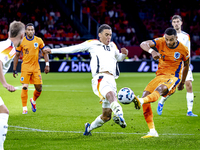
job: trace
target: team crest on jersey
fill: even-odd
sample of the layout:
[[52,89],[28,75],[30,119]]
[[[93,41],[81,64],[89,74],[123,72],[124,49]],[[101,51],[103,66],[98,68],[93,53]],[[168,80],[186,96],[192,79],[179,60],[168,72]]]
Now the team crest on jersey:
[[175,52],[174,55],[174,56],[175,59],[179,59],[180,57],[180,53],[179,52]]
[[37,48],[38,47],[38,43],[34,43],[34,47]]
[[21,77],[21,81],[24,81],[24,77]]

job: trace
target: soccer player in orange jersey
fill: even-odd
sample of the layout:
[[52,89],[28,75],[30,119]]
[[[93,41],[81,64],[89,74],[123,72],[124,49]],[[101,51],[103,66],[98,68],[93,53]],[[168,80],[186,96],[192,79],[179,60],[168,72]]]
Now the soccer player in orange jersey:
[[[138,105],[137,104],[136,109],[140,109],[141,105],[143,107],[143,111],[144,117],[150,130],[150,132],[146,135],[141,138],[159,137],[157,136],[159,136],[155,128],[153,120],[153,115],[150,103],[154,102],[158,100],[160,96],[164,96],[173,94],[175,91],[177,86],[179,90],[183,90],[185,82],[189,67],[189,53],[188,48],[181,43],[177,40],[177,33],[175,29],[171,28],[167,28],[165,31],[164,37],[159,38],[152,40],[145,41],[140,44],[141,48],[145,51],[151,53],[152,57],[156,60],[159,59],[158,69],[156,73],[156,77],[152,80],[149,82],[144,91],[143,94],[142,98],[137,98],[135,95],[134,101],[137,101]],[[152,49],[153,48],[150,48],[155,46],[158,50],[158,52]]]
[[[8,84],[4,76],[10,67],[10,65],[16,53],[16,52],[15,48],[19,46],[23,39],[25,31],[25,26],[22,22],[18,21],[14,21],[10,24],[9,28],[8,39],[0,42],[0,81],[5,88],[10,92],[14,92],[16,90],[13,85]],[[8,126],[9,111],[8,109],[4,103],[1,97],[0,98],[0,150],[3,150],[4,148],[4,140],[5,142]]]
[[[194,114],[192,111],[193,107],[194,95],[192,88],[192,82],[194,81],[191,69],[189,67],[189,70],[186,79],[185,84],[187,92],[186,94],[187,104],[187,114],[185,115],[193,117],[197,117],[199,115]],[[189,34],[181,30],[182,22],[183,24],[181,16],[177,15],[174,15],[172,18],[172,24],[173,28],[177,31],[178,41],[179,41],[184,44],[188,49],[190,54],[190,44],[191,46],[190,38]],[[164,105],[165,101],[170,97],[161,97],[161,99],[158,103],[157,112],[160,116],[161,115],[163,110]]]
[[[21,44],[16,50],[16,55],[14,59],[13,68],[13,76],[16,78],[17,71],[16,70],[20,53],[22,50],[23,54],[21,69],[21,74],[20,81],[22,84],[22,88],[21,95],[23,110],[23,114],[27,114],[28,110],[27,111],[28,87],[29,83],[34,84],[35,88],[35,90],[33,94],[33,98],[30,99],[30,100],[32,107],[32,111],[35,112],[36,110],[36,101],[37,99],[40,95],[42,91],[42,80],[40,68],[39,63],[39,51],[45,49],[45,45],[42,39],[34,35],[35,31],[34,26],[32,23],[30,23],[26,25],[26,35],[23,40]],[[48,54],[43,53],[46,64],[44,71],[47,74],[49,71],[49,59]]]

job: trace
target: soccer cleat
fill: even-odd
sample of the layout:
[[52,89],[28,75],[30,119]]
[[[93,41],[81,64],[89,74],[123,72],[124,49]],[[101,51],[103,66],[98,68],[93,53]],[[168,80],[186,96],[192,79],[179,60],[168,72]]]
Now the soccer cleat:
[[92,135],[91,132],[88,131],[88,127],[90,127],[90,123],[86,123],[85,126],[85,132],[82,134],[88,136],[88,135]]
[[135,109],[139,110],[141,107],[141,103],[138,97],[136,96],[134,96],[133,102],[135,105]]
[[125,128],[127,126],[123,117],[120,117],[123,115],[117,115],[119,116],[115,115],[113,117],[113,121],[117,124],[118,124],[123,128]]
[[36,112],[36,104],[34,104],[32,103],[33,97],[32,99],[31,97],[30,102],[32,106],[32,111],[35,112]]
[[159,101],[158,104],[157,111],[158,115],[162,115],[162,112],[164,104],[161,104]]
[[29,112],[27,110],[23,110],[22,114],[27,114]]
[[187,112],[187,116],[196,117],[198,117],[198,115],[192,113],[192,111],[188,111],[190,112]]
[[156,132],[158,131],[153,131],[155,132],[148,132],[148,134],[140,138],[146,138],[159,137],[158,133]]

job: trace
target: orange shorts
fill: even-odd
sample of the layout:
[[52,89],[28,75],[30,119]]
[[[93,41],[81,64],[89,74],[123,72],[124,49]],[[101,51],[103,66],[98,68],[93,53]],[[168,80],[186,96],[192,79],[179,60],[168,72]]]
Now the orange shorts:
[[180,81],[181,80],[173,75],[158,75],[160,76],[156,76],[153,80],[151,80],[147,86],[146,85],[145,91],[149,91],[151,94],[159,85],[163,84],[167,86],[169,92],[165,95],[164,96],[170,95],[174,93]]
[[42,84],[42,80],[41,73],[40,71],[36,72],[28,72],[22,71],[21,73],[20,82],[23,84],[30,84],[28,83],[33,84]]

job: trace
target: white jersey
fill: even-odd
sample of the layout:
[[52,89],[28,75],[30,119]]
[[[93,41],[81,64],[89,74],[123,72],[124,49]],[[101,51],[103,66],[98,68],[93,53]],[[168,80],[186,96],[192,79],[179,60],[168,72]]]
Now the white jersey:
[[[190,54],[190,47],[191,45],[190,38],[189,34],[185,33],[187,32],[181,31],[181,33],[177,33],[178,38],[178,42],[179,41],[187,47],[189,51],[189,56]],[[190,66],[188,72],[188,73],[186,77],[186,81],[190,80],[193,81],[194,80],[193,77],[192,72],[190,68]]]
[[87,51],[90,53],[91,57],[90,65],[92,74],[93,77],[100,72],[104,72],[107,71],[115,76],[116,79],[119,75],[119,71],[118,68],[117,61],[121,61],[125,59],[126,55],[119,52],[118,48],[116,46],[113,42],[110,42],[109,45],[105,45],[101,42],[98,40],[88,40],[84,42],[83,43],[67,47],[60,48],[51,50],[51,53],[73,53]]
[[191,46],[190,42],[190,38],[189,34],[185,33],[187,32],[181,31],[181,33],[177,33],[178,38],[178,42],[179,41],[187,47],[189,51],[189,56],[190,54],[190,46]]
[[15,49],[14,45],[10,39],[7,39],[7,40],[0,42],[0,60],[2,61],[3,65],[3,74],[5,74],[8,70],[10,67],[10,65],[16,53],[16,49]]

